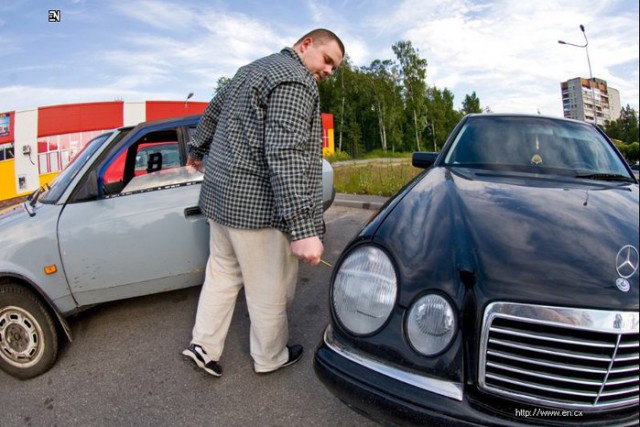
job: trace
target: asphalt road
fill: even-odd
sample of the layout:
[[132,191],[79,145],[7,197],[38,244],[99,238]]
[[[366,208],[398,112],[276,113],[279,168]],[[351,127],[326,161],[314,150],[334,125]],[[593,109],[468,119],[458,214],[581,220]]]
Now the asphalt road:
[[[333,396],[316,378],[312,366],[313,352],[328,321],[328,287],[331,269],[323,265],[312,267],[301,264],[296,298],[290,310],[290,342],[303,344],[306,353],[300,362],[275,373],[260,376],[253,372],[249,351],[249,321],[243,292],[239,298],[221,362],[224,369],[223,377],[216,378],[194,368],[182,360],[180,353],[189,343],[200,287],[100,305],[69,320],[74,336],[74,343],[63,342],[57,363],[49,372],[32,380],[20,381],[0,371],[0,426],[322,426],[372,426],[376,424],[352,411]],[[349,240],[367,220],[373,211],[334,205],[325,214],[327,229],[324,260],[333,263]]]

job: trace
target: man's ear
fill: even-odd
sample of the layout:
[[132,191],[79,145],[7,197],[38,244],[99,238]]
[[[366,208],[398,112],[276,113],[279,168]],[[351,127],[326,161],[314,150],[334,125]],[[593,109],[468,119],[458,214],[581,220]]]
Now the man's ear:
[[309,46],[313,43],[313,39],[310,37],[305,37],[299,44],[300,50],[303,54],[306,51]]

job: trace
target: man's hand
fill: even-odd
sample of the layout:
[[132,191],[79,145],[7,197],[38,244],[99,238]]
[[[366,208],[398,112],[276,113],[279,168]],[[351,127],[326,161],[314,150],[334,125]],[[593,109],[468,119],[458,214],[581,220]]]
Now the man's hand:
[[202,165],[202,160],[195,160],[190,156],[188,156],[186,164],[187,169],[189,173],[193,173],[197,171],[204,173],[204,168]]
[[319,237],[315,236],[291,242],[290,246],[293,254],[303,262],[310,264],[312,266],[319,264],[324,248],[323,244]]

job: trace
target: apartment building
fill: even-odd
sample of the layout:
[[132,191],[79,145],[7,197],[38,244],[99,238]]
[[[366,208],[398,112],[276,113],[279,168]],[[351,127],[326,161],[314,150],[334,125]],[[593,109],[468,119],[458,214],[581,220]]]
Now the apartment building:
[[595,123],[599,125],[603,125],[608,121],[618,120],[621,112],[620,95],[618,90],[608,86],[606,81],[596,78],[592,80],[587,78],[578,77],[561,83],[561,87],[564,117]]

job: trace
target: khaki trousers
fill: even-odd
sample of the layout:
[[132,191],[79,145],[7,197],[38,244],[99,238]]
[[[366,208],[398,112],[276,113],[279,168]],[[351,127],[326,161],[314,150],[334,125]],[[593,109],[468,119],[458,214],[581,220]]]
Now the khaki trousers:
[[288,351],[286,347],[289,339],[287,309],[294,297],[298,270],[298,261],[291,251],[289,240],[285,234],[275,229],[244,230],[227,227],[210,220],[210,254],[206,268],[205,279],[199,299],[193,334],[192,343],[202,346],[210,357],[216,361],[220,360],[233,314],[238,292],[244,287],[251,325],[250,332],[250,350],[256,372],[267,372],[278,368],[288,360]]

